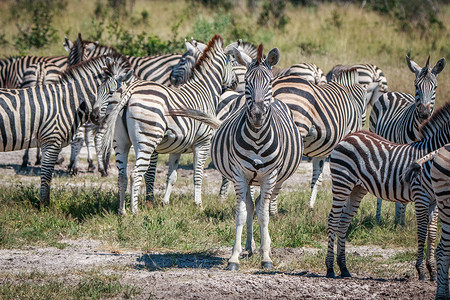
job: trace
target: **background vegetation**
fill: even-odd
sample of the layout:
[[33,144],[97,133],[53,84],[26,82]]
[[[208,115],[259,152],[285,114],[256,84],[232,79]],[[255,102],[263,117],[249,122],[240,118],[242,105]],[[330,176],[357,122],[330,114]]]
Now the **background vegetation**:
[[[401,0],[337,1],[301,0],[250,0],[246,1],[228,0],[196,0],[154,1],[132,0],[98,0],[94,1],[80,0],[69,1],[65,0],[8,0],[0,2],[0,16],[2,24],[0,31],[0,55],[34,54],[39,55],[66,55],[62,43],[64,36],[74,39],[79,31],[86,38],[116,47],[122,53],[132,55],[148,55],[184,51],[183,39],[193,37],[207,42],[214,33],[220,33],[228,43],[239,38],[255,43],[263,42],[266,48],[279,47],[282,56],[280,66],[286,66],[301,62],[314,62],[326,72],[337,64],[374,63],[384,71],[391,90],[414,93],[413,81],[415,77],[406,66],[404,55],[408,55],[420,65],[424,64],[429,54],[433,64],[441,57],[450,57],[450,5],[442,1]],[[437,103],[441,104],[448,99],[450,73],[446,68],[439,77],[440,85],[437,91]]]

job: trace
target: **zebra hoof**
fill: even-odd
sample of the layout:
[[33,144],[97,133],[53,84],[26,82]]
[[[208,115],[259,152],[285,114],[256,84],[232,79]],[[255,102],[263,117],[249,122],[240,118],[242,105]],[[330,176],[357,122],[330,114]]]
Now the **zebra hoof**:
[[41,164],[41,160],[36,160],[35,165],[40,165]]
[[103,169],[99,169],[99,171],[101,175],[101,177],[107,177],[108,175],[107,171]]
[[352,277],[348,270],[344,270],[343,272],[342,270],[340,277],[343,278],[348,278]]
[[334,278],[336,277],[334,271],[335,270],[327,270],[326,278]]
[[271,262],[262,262],[262,264],[261,264],[263,269],[269,270],[273,268],[273,263]]
[[88,167],[88,171],[89,173],[93,173],[95,170],[95,165],[89,165]]
[[239,264],[235,263],[228,263],[227,268],[227,270],[232,271],[238,271],[239,268]]

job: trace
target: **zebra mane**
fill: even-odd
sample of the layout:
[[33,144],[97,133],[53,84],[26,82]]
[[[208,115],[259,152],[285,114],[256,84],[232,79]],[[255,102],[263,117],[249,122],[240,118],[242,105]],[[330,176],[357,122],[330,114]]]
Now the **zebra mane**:
[[107,54],[109,55],[104,55],[92,58],[75,65],[69,67],[60,74],[61,78],[60,81],[61,83],[68,82],[78,77],[80,70],[88,70],[94,66],[99,68],[101,71],[106,64],[106,57],[110,57],[113,60],[118,62],[122,66],[128,66],[129,68],[129,63],[127,59],[123,56],[119,54]]
[[243,52],[253,59],[255,59],[257,55],[257,46],[254,45],[248,42],[241,42],[240,45],[239,45]]
[[450,123],[450,101],[447,101],[444,105],[437,110],[429,119],[423,122],[419,129],[421,139],[426,139],[430,138],[445,125]]
[[128,60],[125,56],[119,54],[115,54],[111,55],[106,55],[112,60],[110,61],[106,60],[106,64],[102,69],[102,76],[108,77],[109,78],[119,74],[128,72],[131,68],[131,66]]
[[214,36],[208,44],[207,48],[204,51],[196,63],[193,68],[193,71],[198,70],[196,71],[200,71],[202,64],[203,66],[203,61],[208,61],[210,60],[212,55],[214,55],[210,53],[214,52],[215,48],[219,47],[223,47],[223,39],[219,34],[215,34]]
[[339,67],[338,72],[338,73],[333,76],[333,81],[334,81],[344,86],[350,87],[356,84],[358,84],[358,73],[357,68],[353,67],[347,68],[349,67]]

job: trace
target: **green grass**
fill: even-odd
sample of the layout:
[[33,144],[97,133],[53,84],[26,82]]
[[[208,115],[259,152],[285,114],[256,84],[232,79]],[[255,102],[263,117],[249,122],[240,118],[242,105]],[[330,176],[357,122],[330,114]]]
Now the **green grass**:
[[[63,184],[53,185],[51,197],[53,203],[48,207],[41,210],[36,209],[38,188],[34,186],[20,186],[14,189],[0,186],[0,248],[15,248],[27,245],[46,245],[64,248],[64,244],[60,242],[61,237],[68,238],[86,237],[101,240],[108,244],[120,247],[148,250],[204,251],[217,246],[231,246],[234,241],[235,196],[231,193],[225,201],[220,201],[218,196],[210,194],[203,194],[204,210],[200,211],[193,203],[193,193],[173,193],[170,205],[163,207],[158,204],[163,195],[157,195],[155,204],[145,202],[142,194],[139,201],[140,214],[122,217],[117,215],[118,198],[114,190],[104,190],[97,188],[63,188]],[[327,219],[331,206],[329,186],[319,193],[316,207],[313,211],[306,209],[309,196],[309,187],[301,186],[298,191],[282,192],[279,198],[279,215],[271,219],[269,224],[273,247],[322,247],[327,241]],[[375,221],[375,197],[367,196],[362,202],[361,207],[350,226],[348,241],[355,245],[379,245],[383,247],[415,247],[416,237],[414,214],[412,205],[408,205],[405,228],[393,226],[393,204],[384,204],[383,211],[384,222],[378,226]],[[259,228],[255,217],[254,226],[255,241],[259,242]]]
[[[5,299],[94,299],[115,298],[119,297],[125,299],[129,299],[141,292],[135,286],[120,283],[121,276],[115,275],[106,275],[97,272],[91,273],[87,272],[81,274],[81,279],[73,284],[68,284],[48,274],[36,272],[32,272],[28,274],[9,275],[5,276],[7,280],[0,287],[0,298]],[[4,276],[0,275],[0,278]]]

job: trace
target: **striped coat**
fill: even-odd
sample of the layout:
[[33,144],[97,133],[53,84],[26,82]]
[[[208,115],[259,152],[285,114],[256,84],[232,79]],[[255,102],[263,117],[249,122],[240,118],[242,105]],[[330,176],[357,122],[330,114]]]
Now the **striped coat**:
[[[428,249],[433,249],[436,230],[436,214],[434,196],[422,188],[411,188],[407,181],[403,179],[409,165],[415,160],[437,149],[450,142],[450,103],[447,103],[428,120],[420,129],[421,139],[414,143],[401,145],[388,141],[373,133],[363,131],[351,134],[336,146],[330,157],[330,164],[333,188],[333,205],[329,216],[328,229],[328,253],[326,261],[328,277],[334,276],[333,264],[334,260],[334,239],[336,232],[338,236],[338,263],[343,277],[350,276],[345,263],[345,238],[348,227],[360,204],[361,200],[368,192],[382,199],[402,203],[415,202],[416,213],[418,228],[418,250],[416,267],[419,274],[419,279],[424,279],[423,252],[425,241],[428,232]],[[432,280],[435,276],[435,269],[432,260],[433,252],[428,251],[426,263]]]
[[[211,114],[215,112],[220,94],[223,86],[231,86],[235,81],[231,67],[231,63],[222,50],[223,42],[222,37],[216,35],[211,41],[196,66],[194,72],[194,77],[187,83],[177,90],[152,82],[140,80],[134,78],[121,90],[119,103],[105,121],[108,125],[104,138],[104,154],[109,147],[114,135],[113,128],[116,123],[114,142],[114,147],[116,154],[116,163],[119,169],[120,208],[118,213],[125,214],[125,208],[124,199],[127,181],[126,167],[129,148],[133,145],[136,153],[135,175],[132,187],[131,213],[137,212],[137,199],[142,178],[149,166],[150,160],[154,152],[161,153],[173,153],[179,156],[181,153],[194,152],[194,175],[195,203],[201,206],[201,188],[203,169],[203,165],[209,149],[212,132],[211,128],[196,121],[184,118],[170,117],[164,115],[171,109],[182,107],[192,107]],[[169,168],[169,183],[172,185],[176,178],[177,159],[173,163]],[[106,105],[110,102],[110,96],[108,88],[104,88],[104,93],[99,96],[99,100]],[[121,76],[107,76],[103,86],[111,86],[109,81],[115,81]],[[163,200],[167,203],[170,195],[169,187]],[[119,112],[123,109],[123,118],[118,118]],[[111,70],[110,75],[118,74]],[[116,72],[121,72],[120,67]]]
[[0,89],[1,106],[0,111],[0,152],[19,150],[36,147],[42,147],[43,157],[41,169],[41,185],[40,196],[41,202],[49,203],[49,191],[54,165],[61,148],[69,144],[78,128],[89,119],[96,98],[97,88],[100,84],[99,75],[106,59],[101,57],[68,70],[63,73],[60,83],[21,89]]

